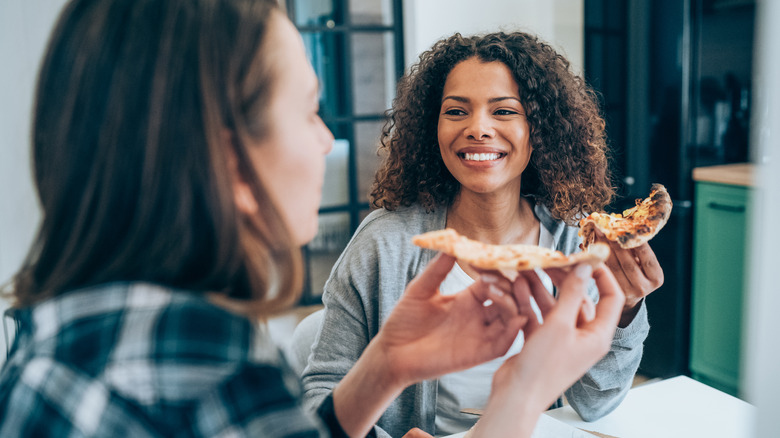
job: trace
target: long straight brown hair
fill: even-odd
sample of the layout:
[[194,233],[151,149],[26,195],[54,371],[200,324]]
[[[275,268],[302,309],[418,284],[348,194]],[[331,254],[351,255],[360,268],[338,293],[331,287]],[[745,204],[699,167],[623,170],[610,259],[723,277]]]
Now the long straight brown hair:
[[[275,73],[264,54],[275,49],[264,43],[270,19],[283,16],[274,0],[73,0],[66,5],[51,37],[38,78],[32,136],[34,175],[43,213],[42,223],[28,256],[12,282],[15,307],[26,306],[77,288],[110,282],[143,281],[200,293],[217,292],[252,315],[267,316],[295,302],[301,283],[300,249],[293,242],[288,228],[251,165],[246,150],[249,139],[260,140],[267,134],[266,114]],[[258,217],[242,216],[235,207],[226,147],[234,149],[241,178],[249,183],[260,208]]]

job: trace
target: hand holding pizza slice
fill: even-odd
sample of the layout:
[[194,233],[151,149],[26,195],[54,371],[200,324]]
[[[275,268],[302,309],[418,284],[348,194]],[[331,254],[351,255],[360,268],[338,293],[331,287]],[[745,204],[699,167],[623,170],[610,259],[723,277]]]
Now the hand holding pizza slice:
[[582,248],[587,248],[592,245],[606,243],[610,245],[611,252],[605,263],[610,269],[626,295],[625,307],[619,326],[626,327],[638,312],[642,299],[660,287],[664,281],[663,271],[653,251],[647,243],[663,228],[669,218],[672,208],[672,202],[666,189],[660,184],[653,184],[650,195],[645,199],[636,201],[636,206],[626,210],[621,214],[593,213],[581,220],[579,233],[583,238]]
[[[595,266],[607,260],[611,251],[608,245],[600,243],[593,244],[585,251],[567,256],[559,251],[536,246],[519,244],[497,245],[488,244],[467,238],[453,229],[448,228],[418,235],[413,237],[412,242],[418,246],[443,252],[448,254],[477,268],[489,270],[497,270],[513,283],[518,276],[518,272],[540,268],[544,269],[553,268],[567,269],[579,263],[585,263]],[[595,308],[592,300],[584,295],[582,313],[584,321],[590,321],[595,315]]]

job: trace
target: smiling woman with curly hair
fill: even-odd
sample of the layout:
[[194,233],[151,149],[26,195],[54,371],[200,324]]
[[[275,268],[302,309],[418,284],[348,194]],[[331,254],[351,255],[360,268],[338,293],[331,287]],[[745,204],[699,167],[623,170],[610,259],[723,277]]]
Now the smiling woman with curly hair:
[[444,164],[438,145],[437,127],[445,79],[454,66],[470,57],[484,62],[498,61],[508,66],[519,87],[519,95],[531,131],[529,141],[533,151],[529,167],[522,173],[522,194],[532,196],[547,207],[555,218],[572,223],[577,214],[600,210],[612,200],[615,193],[610,180],[603,120],[600,114],[595,94],[580,77],[570,71],[568,61],[533,35],[518,33],[497,33],[484,36],[465,37],[458,34],[435,44],[432,49],[422,54],[412,71],[401,79],[389,122],[383,133],[382,150],[386,152],[386,159],[377,175],[370,197],[374,206],[391,210],[418,202],[428,210],[451,205],[461,186]]
[[[385,322],[409,283],[436,254],[412,245],[413,235],[448,227],[471,239],[493,244],[532,244],[569,254],[579,251],[581,241],[574,223],[580,215],[603,209],[616,194],[610,180],[604,124],[594,92],[570,68],[568,61],[535,36],[518,32],[466,37],[456,34],[435,44],[401,80],[379,150],[386,156],[370,195],[376,209],[365,218],[334,268],[322,294],[325,309],[317,340],[311,352],[303,377],[307,403],[316,407],[351,368]],[[609,353],[565,392],[568,402],[586,420],[595,420],[616,408],[629,389],[642,356],[642,344],[649,330],[643,297],[659,287],[664,275],[649,245],[630,250],[614,247],[606,264],[622,287],[626,299]],[[521,335],[502,357],[476,367],[417,384],[400,394],[377,424],[377,436],[400,436],[414,426],[436,435],[453,434],[470,428],[477,419],[461,412],[462,408],[484,408],[490,393],[491,379],[504,361],[522,350],[524,341]],[[444,302],[480,279],[480,273],[464,262],[456,263],[439,287]],[[535,289],[558,295],[548,278],[535,276]],[[600,294],[594,286],[582,303],[584,315]]]

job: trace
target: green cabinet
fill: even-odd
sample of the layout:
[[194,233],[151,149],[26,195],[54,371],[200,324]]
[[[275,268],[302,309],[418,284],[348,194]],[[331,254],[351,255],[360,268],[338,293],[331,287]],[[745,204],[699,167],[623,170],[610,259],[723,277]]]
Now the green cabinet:
[[746,250],[750,187],[710,182],[698,182],[696,186],[693,267],[690,370],[695,379],[733,395],[739,395],[740,366],[743,326],[743,305],[746,288]]

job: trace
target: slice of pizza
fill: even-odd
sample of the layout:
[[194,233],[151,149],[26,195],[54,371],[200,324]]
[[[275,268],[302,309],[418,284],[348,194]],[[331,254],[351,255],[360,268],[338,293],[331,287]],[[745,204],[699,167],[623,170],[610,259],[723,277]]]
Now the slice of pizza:
[[610,251],[607,244],[594,244],[586,251],[567,256],[559,251],[543,248],[538,246],[518,244],[496,245],[488,244],[467,238],[451,228],[419,234],[413,237],[412,242],[418,246],[447,253],[477,268],[499,270],[503,272],[528,270],[537,268],[566,267],[579,263],[597,264],[607,259]]
[[620,213],[611,214],[594,212],[579,221],[579,234],[583,239],[583,248],[587,248],[595,242],[596,236],[596,230],[600,231],[608,240],[616,242],[623,248],[629,249],[639,246],[653,238],[663,227],[667,222],[672,210],[672,201],[665,187],[660,184],[653,184],[649,196],[643,200],[637,199],[635,206]]

